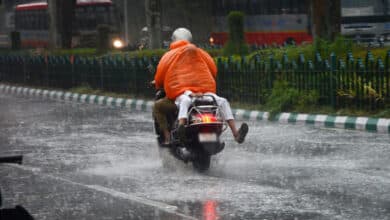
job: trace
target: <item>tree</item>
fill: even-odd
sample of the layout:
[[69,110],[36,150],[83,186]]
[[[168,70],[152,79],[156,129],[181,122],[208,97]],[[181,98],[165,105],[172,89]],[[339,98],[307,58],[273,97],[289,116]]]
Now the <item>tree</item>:
[[313,32],[314,36],[317,37],[328,40],[334,40],[336,36],[340,33],[341,11],[341,0],[311,0],[310,2]]
[[50,27],[50,36],[51,44],[50,44],[52,48],[71,48],[72,44],[72,38],[74,11],[75,13],[76,0],[48,0],[49,7]]
[[227,42],[224,47],[224,54],[227,55],[231,55],[235,54],[244,55],[248,53],[248,47],[245,41],[244,26],[244,15],[242,12],[238,11],[233,11],[228,14],[229,33],[229,38]]

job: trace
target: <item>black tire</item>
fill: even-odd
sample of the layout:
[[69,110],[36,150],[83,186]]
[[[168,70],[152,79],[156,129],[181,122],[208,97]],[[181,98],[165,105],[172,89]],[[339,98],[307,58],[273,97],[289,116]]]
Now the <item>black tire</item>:
[[209,154],[203,153],[198,155],[197,156],[193,161],[192,161],[194,169],[195,169],[200,172],[204,172],[208,170],[210,167],[211,156]]

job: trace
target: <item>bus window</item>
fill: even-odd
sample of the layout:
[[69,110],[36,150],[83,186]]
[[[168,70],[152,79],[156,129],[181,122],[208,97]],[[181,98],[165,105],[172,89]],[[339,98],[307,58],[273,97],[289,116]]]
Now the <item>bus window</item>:
[[384,0],[343,0],[342,2],[341,0],[342,8],[342,15],[345,16],[362,16],[379,15],[383,15],[386,13],[384,8],[383,6],[385,2]]
[[273,0],[269,2],[269,14],[280,14],[281,12],[281,1],[279,0]]
[[281,0],[281,11],[283,14],[287,14],[290,13],[291,9],[291,0]]
[[246,12],[247,6],[247,1],[245,0],[236,0],[235,4],[236,8],[235,6],[236,10],[238,10],[244,12]]
[[269,0],[259,0],[255,1],[255,11],[254,11],[256,15],[263,14],[269,14]]
[[97,6],[96,9],[96,17],[97,25],[102,24],[111,24],[109,23],[109,19],[108,8],[105,6]]
[[28,17],[29,17],[31,16],[29,12],[30,11],[26,11],[23,15],[23,23],[22,25],[23,29],[30,29],[30,26]]
[[107,8],[104,6],[97,6],[96,8],[96,12],[99,13],[106,13],[107,12]]
[[342,1],[342,6],[345,7],[351,8],[358,7],[368,7],[372,5],[372,0],[342,0],[341,3]]

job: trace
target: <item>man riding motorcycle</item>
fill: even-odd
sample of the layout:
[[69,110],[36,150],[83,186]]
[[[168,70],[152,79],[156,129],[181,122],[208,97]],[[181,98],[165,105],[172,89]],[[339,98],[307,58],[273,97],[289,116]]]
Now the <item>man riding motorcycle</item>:
[[178,132],[180,141],[184,143],[185,135],[184,126],[187,120],[187,112],[191,102],[191,97],[200,96],[204,94],[213,96],[216,100],[218,105],[221,109],[223,119],[227,122],[231,130],[235,140],[239,143],[243,143],[248,131],[248,125],[244,122],[239,129],[236,128],[234,118],[228,101],[224,98],[220,97],[215,94],[216,90],[216,84],[215,80],[217,75],[217,68],[214,61],[208,53],[201,49],[190,43],[192,39],[192,34],[187,28],[177,28],[172,35],[172,42],[170,46],[170,51],[164,54],[157,67],[157,71],[154,80],[156,89],[164,88],[166,93],[166,97],[157,101],[154,106],[153,113],[164,135],[164,144],[169,146],[170,140],[170,135],[166,115],[173,111],[177,110],[176,105],[179,109],[178,115],[179,125]]

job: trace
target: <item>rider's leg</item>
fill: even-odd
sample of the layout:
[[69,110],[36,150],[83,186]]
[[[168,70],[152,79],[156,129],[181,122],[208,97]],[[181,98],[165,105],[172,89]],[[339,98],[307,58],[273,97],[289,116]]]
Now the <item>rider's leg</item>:
[[169,130],[167,117],[169,114],[173,114],[177,109],[175,103],[171,100],[165,97],[155,102],[153,109],[153,114],[160,129],[164,136],[164,144],[168,144],[170,141],[170,134]]

